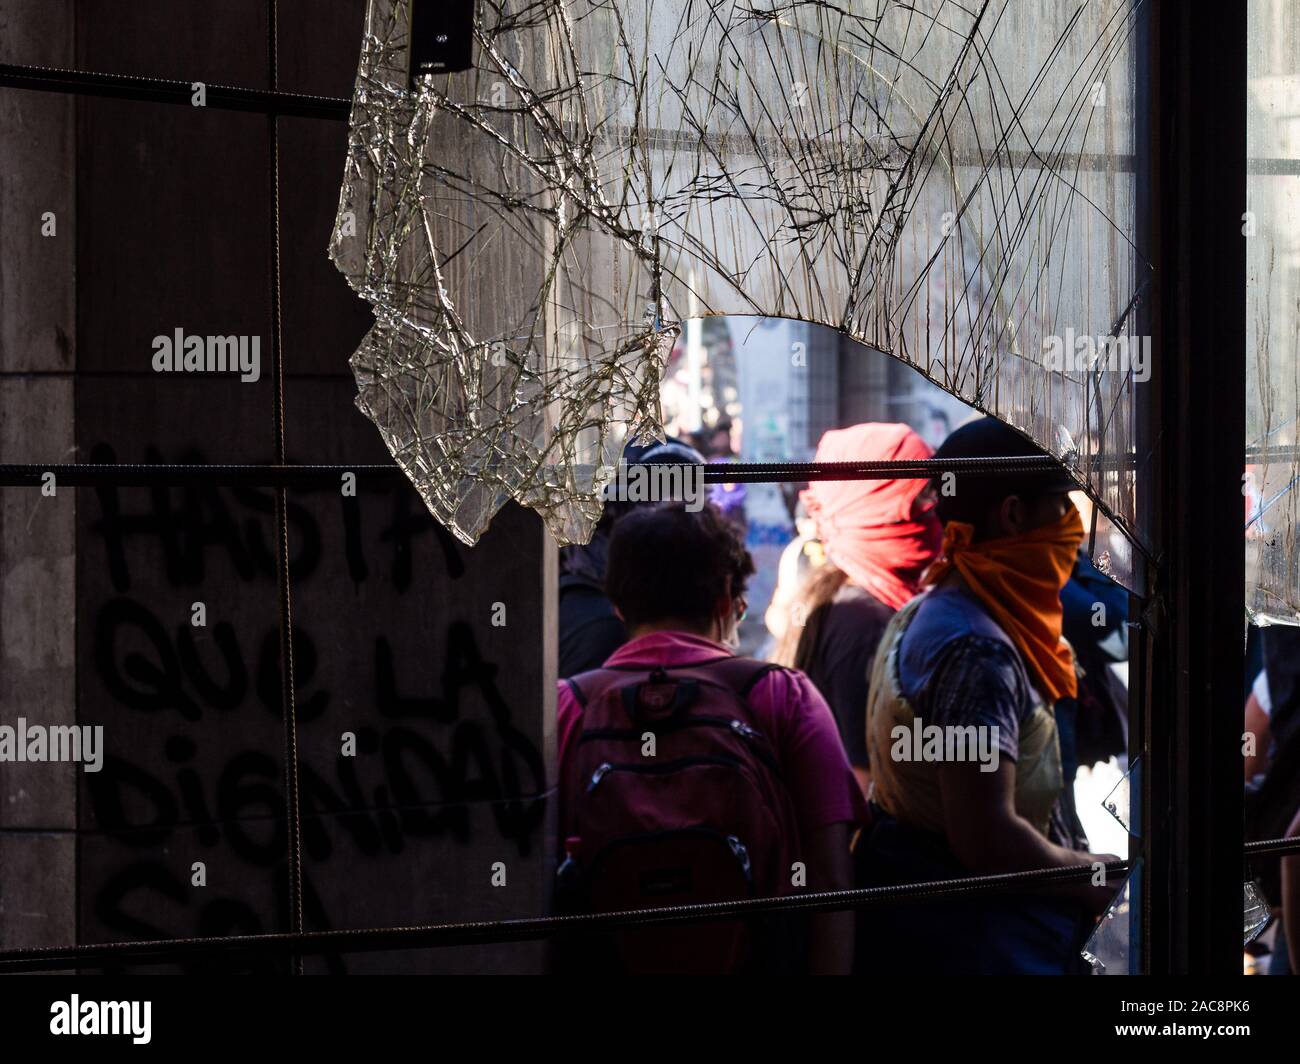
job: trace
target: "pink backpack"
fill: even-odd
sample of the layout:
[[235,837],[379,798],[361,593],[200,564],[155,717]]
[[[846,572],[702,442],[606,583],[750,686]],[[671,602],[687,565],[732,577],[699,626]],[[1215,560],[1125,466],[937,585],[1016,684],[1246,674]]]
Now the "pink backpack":
[[[559,875],[571,909],[601,912],[777,895],[789,892],[798,845],[795,815],[770,738],[757,727],[745,697],[763,677],[780,666],[743,658],[729,657],[687,666],[603,668],[566,681],[583,709],[582,729],[574,738],[562,782],[562,830],[567,856]],[[622,967],[631,972],[720,972],[741,970],[752,953],[752,920],[670,926],[618,933],[613,944]]]

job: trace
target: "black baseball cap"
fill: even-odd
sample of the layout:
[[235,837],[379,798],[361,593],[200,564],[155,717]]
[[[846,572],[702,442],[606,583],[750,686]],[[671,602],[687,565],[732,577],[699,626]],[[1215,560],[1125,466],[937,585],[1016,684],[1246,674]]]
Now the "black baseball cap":
[[[620,462],[630,467],[645,465],[706,465],[702,454],[686,442],[667,435],[664,441],[638,445],[629,443],[625,445]],[[605,503],[601,521],[607,528],[623,514],[640,505],[618,497],[613,493],[613,485],[606,485]]]
[[625,461],[629,464],[705,464],[705,459],[699,451],[683,441],[673,437],[667,437],[663,443],[656,442],[648,446],[635,448],[627,447],[624,452]]
[[[941,474],[932,481],[940,496],[940,514],[945,520],[973,518],[986,507],[1009,495],[1035,496],[1067,493],[1081,488],[1057,459],[1042,468],[1015,473],[991,474],[981,471],[955,471],[955,494],[943,492],[945,474]],[[935,459],[1050,457],[1047,452],[1015,430],[993,417],[983,417],[962,425],[951,433],[933,455]]]

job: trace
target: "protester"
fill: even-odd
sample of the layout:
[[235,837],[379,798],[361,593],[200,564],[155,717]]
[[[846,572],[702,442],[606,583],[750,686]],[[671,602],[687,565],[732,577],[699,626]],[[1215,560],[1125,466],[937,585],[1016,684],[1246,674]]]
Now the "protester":
[[[936,557],[943,531],[933,512],[935,493],[925,479],[883,480],[814,481],[801,497],[813,522],[826,562],[810,573],[788,609],[789,621],[773,657],[777,662],[804,670],[831,707],[852,766],[865,794],[869,792],[869,762],[865,731],[865,711],[871,667],[881,635],[893,614],[917,593],[921,574]],[[816,453],[816,462],[918,460],[931,458],[931,448],[907,425],[867,423],[824,433]]]
[[[1300,919],[1293,919],[1283,923],[1276,940],[1275,958],[1269,969],[1269,975],[1294,974],[1294,969],[1290,962],[1290,957],[1300,958]],[[1282,912],[1300,913],[1300,855],[1281,858],[1280,885]],[[1300,810],[1288,828],[1286,838],[1300,838]]]
[[703,427],[693,434],[693,441],[697,450],[709,461],[731,459],[735,452],[732,437],[735,427],[731,419],[724,415],[713,425]]
[[[1262,667],[1255,678],[1245,706],[1245,841],[1269,840],[1300,829],[1300,727],[1300,628],[1273,624],[1258,630]],[[1252,872],[1282,925],[1274,939],[1274,950],[1269,963],[1269,974],[1292,974],[1295,954],[1287,947],[1295,936],[1294,925],[1300,924],[1295,895],[1299,889],[1294,860],[1263,859]]]
[[793,609],[806,581],[825,561],[824,549],[817,537],[816,527],[802,497],[796,499],[793,514],[795,536],[783,549],[778,562],[776,583],[771,600],[764,614],[764,623],[769,633],[771,650],[774,655],[793,622],[803,623],[806,618]]
[[1063,610],[1063,634],[1075,655],[1078,677],[1077,696],[1060,698],[1054,708],[1060,746],[1063,775],[1062,803],[1075,840],[1083,846],[1085,837],[1075,808],[1074,785],[1080,766],[1088,766],[1127,754],[1127,688],[1111,667],[1128,661],[1128,592],[1099,570],[1081,545],[1070,578],[1060,594]]
[[[866,725],[873,778],[873,827],[858,848],[858,885],[881,885],[1089,864],[1116,859],[1071,849],[1059,801],[1064,787],[1053,705],[1078,691],[1071,651],[1062,639],[1061,591],[1071,573],[1084,528],[1068,493],[1075,485],[1062,471],[1008,476],[963,472],[937,478],[937,512],[944,525],[943,554],[923,579],[930,589],[901,608],[886,628],[873,667]],[[858,920],[859,969],[932,974],[1044,974],[1082,971],[1079,953],[1094,916],[1113,898],[1118,883],[1061,887],[1050,893],[990,896],[936,905],[862,910]],[[958,428],[936,452],[935,458],[1013,457],[1042,452],[1000,422],[986,417]]]
[[[738,534],[711,504],[694,513],[680,503],[637,510],[618,521],[610,540],[606,587],[631,639],[600,668],[560,683],[557,709],[560,837],[565,857],[558,874],[557,903],[561,911],[608,910],[846,888],[851,885],[850,836],[867,813],[829,710],[809,680],[797,671],[733,655],[753,564]],[[790,960],[773,927],[753,929],[735,923],[619,933],[593,963],[625,971],[685,971],[790,970]],[[847,972],[853,949],[853,913],[821,913],[808,920],[807,969],[814,972]]]
[[1258,629],[1261,665],[1252,683],[1245,710],[1245,729],[1253,739],[1253,749],[1245,758],[1245,776],[1247,783],[1267,776],[1282,751],[1300,738],[1300,628],[1284,625],[1272,625]]
[[[559,644],[558,676],[565,677],[600,666],[628,638],[623,623],[616,615],[605,592],[604,582],[610,534],[617,521],[639,504],[608,498],[601,518],[589,544],[561,547],[558,610]],[[641,447],[627,446],[623,458],[629,465],[666,463],[703,464],[703,458],[695,449],[670,437],[665,443]]]
[[1247,697],[1244,712],[1244,734],[1251,739],[1243,758],[1244,777],[1247,784],[1265,775],[1271,758],[1271,696],[1269,690],[1267,670],[1260,668],[1253,682]]

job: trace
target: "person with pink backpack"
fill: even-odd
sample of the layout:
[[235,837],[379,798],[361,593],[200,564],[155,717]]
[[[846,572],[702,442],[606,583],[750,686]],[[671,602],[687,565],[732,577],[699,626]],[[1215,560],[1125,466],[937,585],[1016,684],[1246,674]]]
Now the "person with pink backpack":
[[[562,912],[602,912],[849,888],[852,881],[850,842],[868,814],[830,710],[807,677],[797,670],[735,656],[736,630],[745,612],[745,583],[755,569],[738,533],[711,505],[693,513],[679,503],[634,512],[616,525],[609,549],[606,589],[631,638],[599,668],[560,682],[558,704],[560,864],[557,873],[556,907]],[[849,972],[852,957],[853,912],[816,913],[807,920],[773,918],[672,925],[623,932],[582,945],[580,965],[624,972]]]

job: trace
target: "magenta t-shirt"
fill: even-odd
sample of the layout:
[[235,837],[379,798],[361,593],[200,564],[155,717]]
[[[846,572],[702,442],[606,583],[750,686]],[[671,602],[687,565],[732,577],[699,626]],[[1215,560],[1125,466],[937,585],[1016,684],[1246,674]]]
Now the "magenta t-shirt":
[[[865,801],[848,762],[833,715],[822,697],[804,673],[776,668],[763,676],[746,698],[758,726],[770,738],[791,797],[802,839],[807,839],[814,830],[839,822],[864,823],[868,816]],[[728,648],[698,635],[667,631],[651,633],[623,644],[607,661],[606,666],[686,666],[732,654]],[[560,681],[557,706],[558,752],[562,780],[569,748],[581,730],[582,707],[565,682]]]

